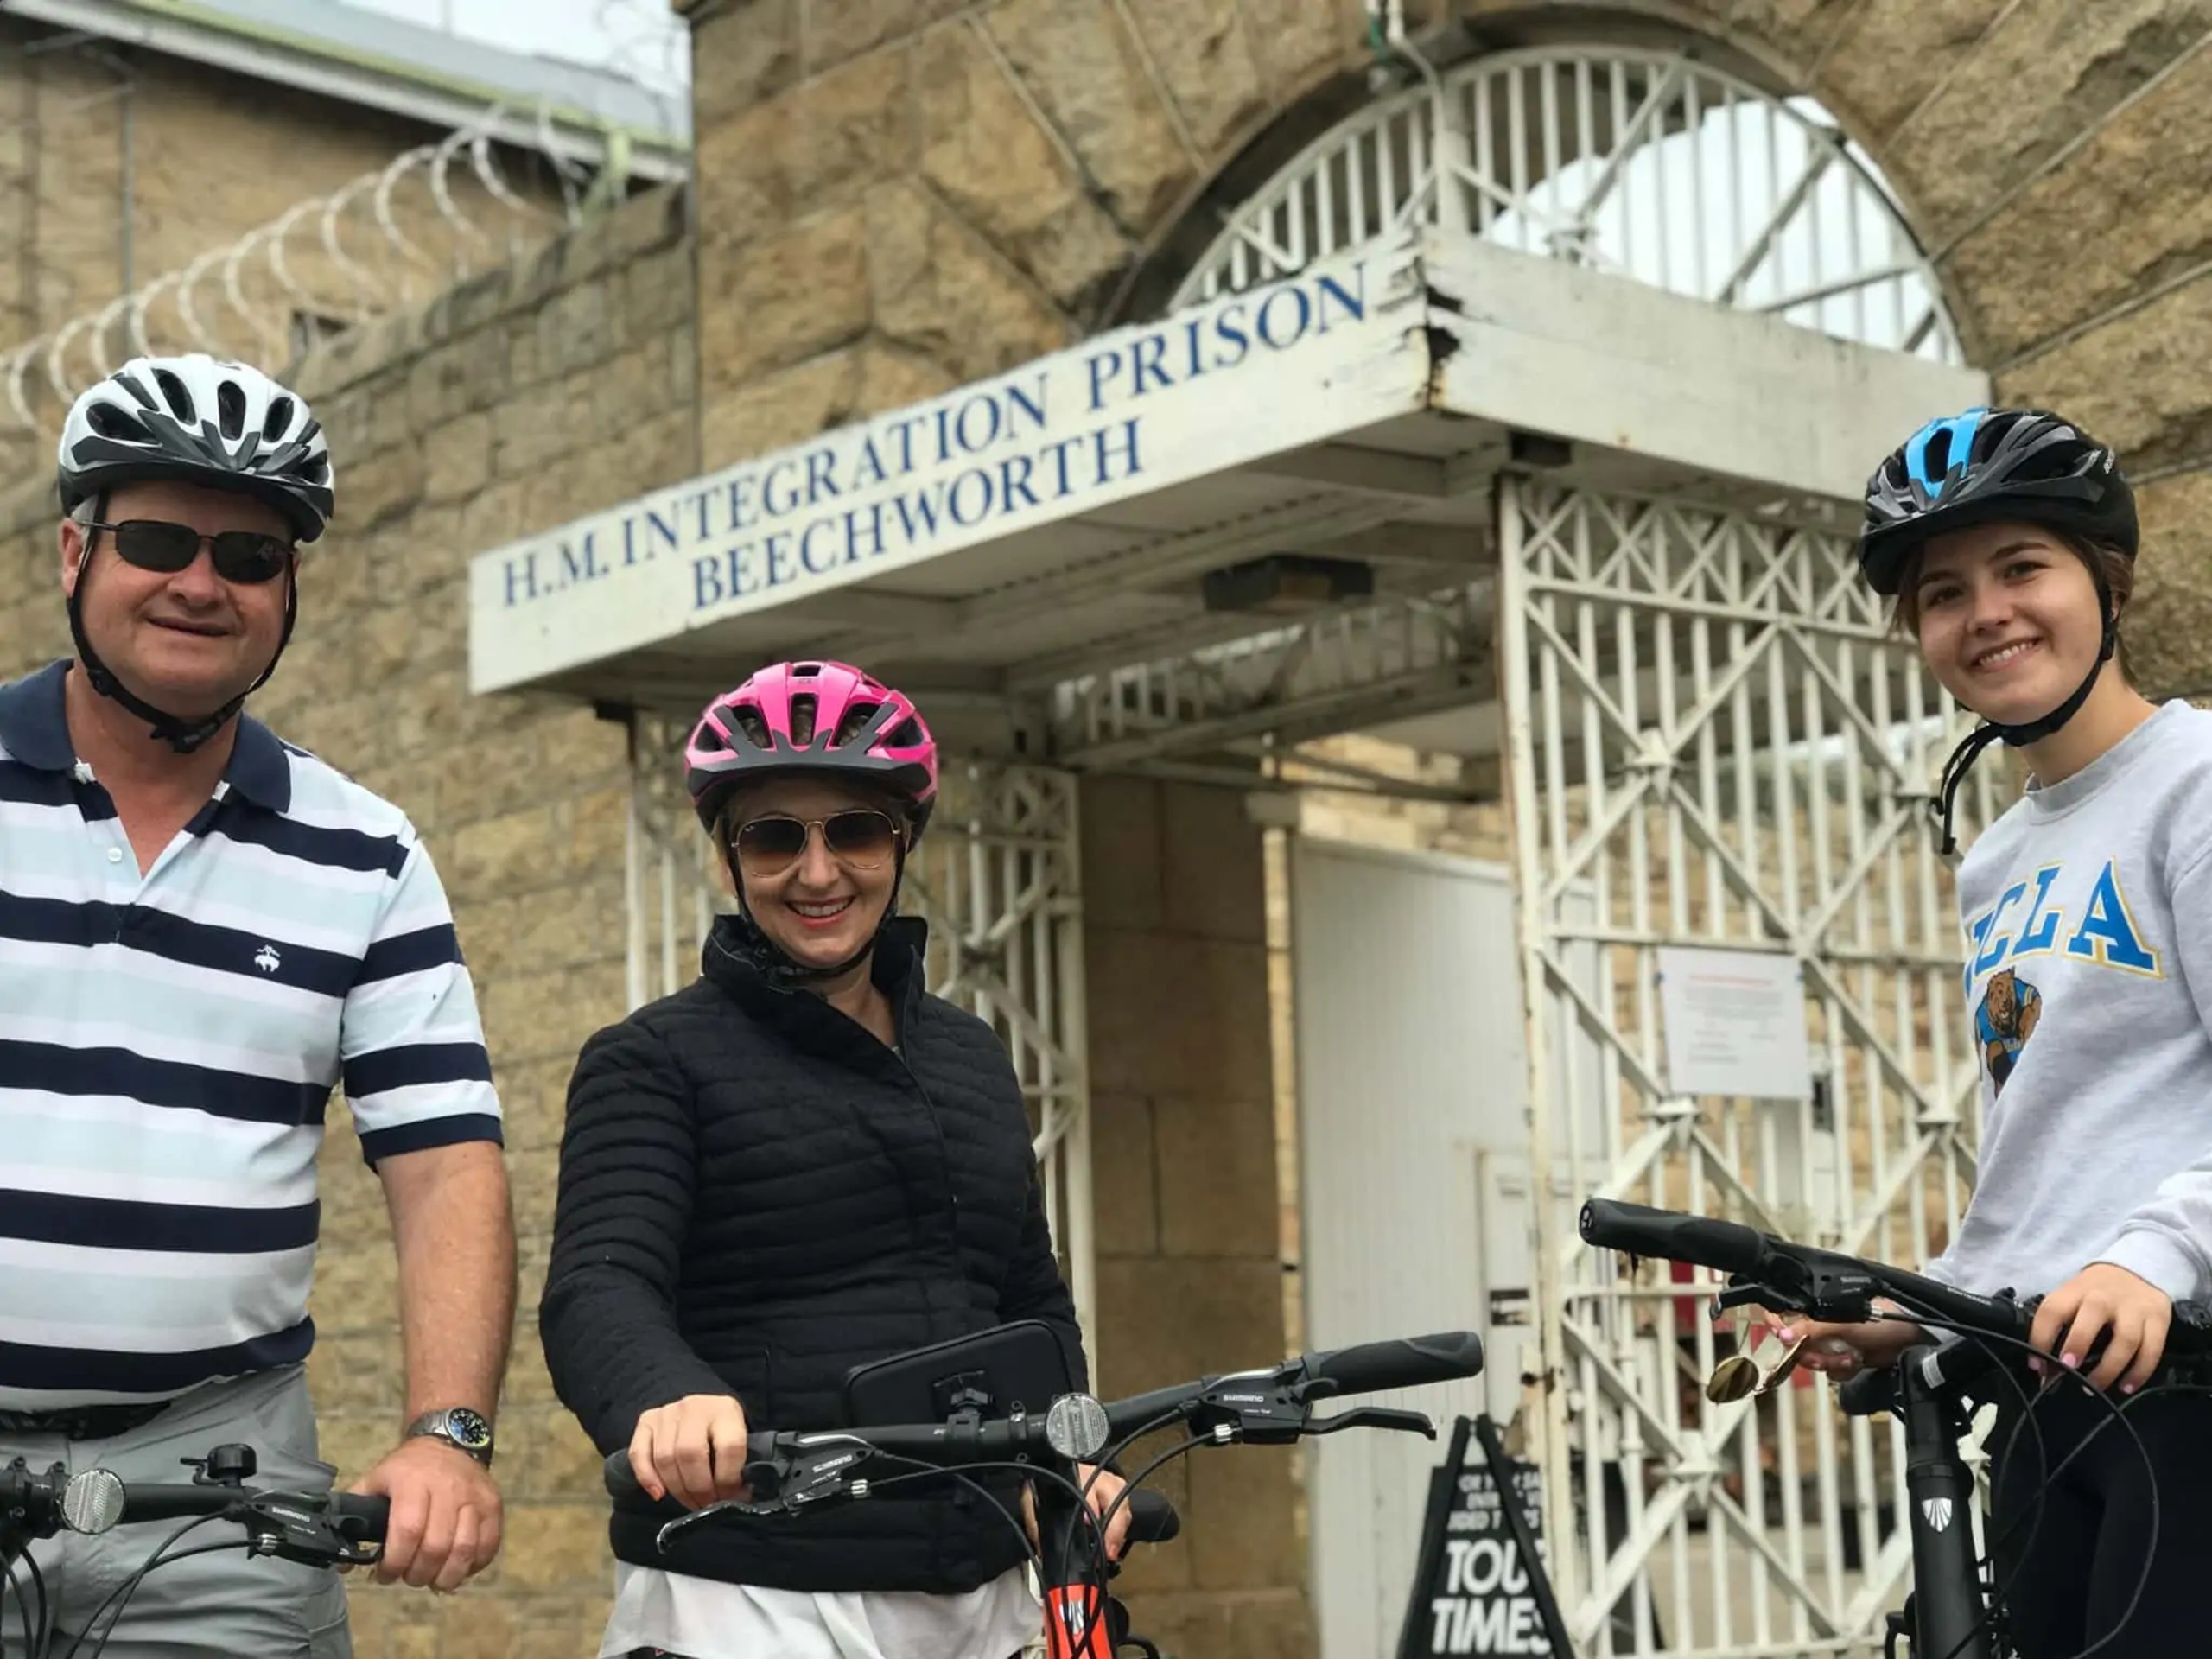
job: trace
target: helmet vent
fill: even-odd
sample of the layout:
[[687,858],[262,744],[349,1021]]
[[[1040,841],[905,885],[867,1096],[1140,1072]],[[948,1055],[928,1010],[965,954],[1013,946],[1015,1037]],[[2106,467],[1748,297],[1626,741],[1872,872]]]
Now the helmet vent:
[[262,429],[262,435],[265,442],[273,444],[282,438],[292,422],[296,406],[290,397],[279,397],[272,401],[268,409]]
[[150,433],[136,416],[111,404],[99,402],[92,404],[86,415],[86,423],[97,435],[111,440],[150,444],[153,440]]
[[811,747],[818,709],[817,698],[812,693],[793,696],[791,703],[791,726],[792,740],[800,747]]
[[243,434],[245,416],[246,401],[245,392],[236,381],[226,379],[219,386],[217,397],[219,430],[226,442],[235,442]]
[[156,382],[169,410],[181,423],[190,425],[197,423],[196,406],[188,389],[178,375],[165,368],[157,368],[153,372]]

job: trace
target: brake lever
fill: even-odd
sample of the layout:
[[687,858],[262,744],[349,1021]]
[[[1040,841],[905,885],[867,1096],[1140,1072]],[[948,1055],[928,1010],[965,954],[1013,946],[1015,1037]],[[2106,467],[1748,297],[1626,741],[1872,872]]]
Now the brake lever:
[[702,1520],[723,1513],[760,1516],[787,1514],[856,1493],[848,1488],[866,1484],[848,1481],[851,1470],[874,1455],[872,1448],[858,1443],[830,1444],[747,1464],[742,1472],[749,1491],[765,1493],[765,1497],[729,1497],[687,1513],[664,1524],[656,1535],[657,1545],[664,1554],[670,1540]]
[[1802,1297],[1766,1285],[1757,1284],[1732,1285],[1714,1293],[1711,1304],[1712,1315],[1716,1320],[1720,1313],[1745,1306],[1761,1306],[1776,1312],[1806,1312]]
[[1324,1418],[1309,1418],[1305,1432],[1310,1435],[1326,1434],[1353,1427],[1368,1427],[1419,1433],[1433,1441],[1437,1433],[1432,1420],[1423,1413],[1376,1407],[1361,1407]]

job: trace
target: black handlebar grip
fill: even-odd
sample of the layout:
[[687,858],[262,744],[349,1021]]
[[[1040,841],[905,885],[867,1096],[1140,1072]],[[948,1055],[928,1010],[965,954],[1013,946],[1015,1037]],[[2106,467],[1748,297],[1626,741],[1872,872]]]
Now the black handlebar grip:
[[1580,1218],[1580,1236],[1590,1244],[1640,1256],[1678,1261],[1727,1273],[1757,1274],[1767,1262],[1768,1248],[1762,1234],[1738,1224],[1613,1200],[1591,1198],[1583,1205]]
[[1338,1393],[1367,1393],[1474,1377],[1483,1371],[1484,1352],[1480,1338],[1473,1332],[1456,1332],[1360,1344],[1341,1350],[1310,1355],[1304,1360],[1308,1376],[1335,1383]]
[[1861,1370],[1838,1386],[1837,1404],[1845,1415],[1871,1417],[1894,1409],[1897,1403],[1897,1381],[1894,1368]]
[[632,1470],[627,1449],[624,1448],[607,1455],[603,1463],[603,1484],[609,1496],[618,1501],[645,1502],[645,1496]]
[[1130,1522],[1128,1535],[1132,1541],[1150,1543],[1165,1543],[1179,1535],[1180,1517],[1170,1499],[1163,1493],[1147,1487],[1131,1490],[1125,1503]]
[[339,1493],[333,1495],[329,1514],[341,1535],[355,1542],[382,1542],[387,1537],[391,1503],[386,1496],[372,1494]]

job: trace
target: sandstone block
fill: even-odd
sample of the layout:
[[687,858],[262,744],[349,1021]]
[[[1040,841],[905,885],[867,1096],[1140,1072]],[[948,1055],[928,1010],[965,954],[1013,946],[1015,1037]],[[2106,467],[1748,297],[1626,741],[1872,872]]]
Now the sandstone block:
[[963,9],[962,0],[799,0],[803,8],[801,25],[806,73],[816,75],[842,62],[910,34],[920,34],[931,24]]
[[2202,454],[2212,434],[2212,388],[2196,367],[2212,342],[2212,283],[2199,279],[2003,375],[1998,391],[2001,399],[2062,410],[2120,452],[2125,465],[2139,473],[2159,462]]
[[550,299],[536,315],[541,371],[549,375],[565,375],[603,363],[619,349],[625,337],[625,319],[615,302],[620,287],[603,281],[590,281],[575,286]]
[[1162,1258],[1103,1258],[1098,1265],[1103,1388],[1109,1398],[1237,1368],[1271,1363],[1285,1355],[1279,1268],[1274,1262]]
[[1261,1587],[1296,1588],[1304,1579],[1294,1525],[1294,1493],[1290,1460],[1299,1454],[1294,1448],[1239,1447],[1220,1455],[1194,1454],[1189,1473],[1193,1582],[1200,1588],[1247,1590]]
[[1070,332],[1063,317],[1027,278],[970,228],[955,220],[911,185],[894,183],[873,191],[868,202],[868,260],[878,327],[898,344],[945,366],[961,381],[983,378],[1057,349]]
[[788,86],[799,71],[799,0],[745,0],[744,3],[718,9],[691,24],[691,59],[695,130],[702,132]]
[[702,415],[702,453],[706,467],[715,468],[764,454],[844,423],[853,413],[859,373],[858,353],[850,347],[830,352],[745,385],[709,404]]
[[1161,926],[1166,915],[1161,823],[1161,783],[1126,774],[1086,774],[1080,782],[1082,880],[1088,927],[1142,931]]
[[1352,0],[1243,0],[1243,10],[1257,45],[1263,77],[1277,105],[1286,105],[1330,75],[1358,67],[1363,54],[1359,44],[1363,38],[1363,12]]
[[1100,1255],[1150,1256],[1160,1251],[1160,1175],[1156,1164],[1151,1103],[1133,1096],[1093,1094],[1090,1104],[1096,1249]]
[[1147,934],[1095,928],[1086,935],[1087,982],[1093,1087],[1104,1091],[1248,1100],[1266,1099],[1271,1095],[1265,947],[1209,941],[1171,933]]
[[2152,482],[2137,492],[2145,540],[2137,588],[2126,617],[2124,640],[2127,665],[2148,696],[2199,695],[2212,683],[2212,474],[2196,471]]
[[1132,250],[1103,208],[1090,200],[988,51],[967,28],[948,27],[926,35],[916,46],[915,78],[921,92],[921,173],[957,210],[1065,306],[1078,307],[1116,274]]
[[[1983,353],[1996,362],[2097,313],[2177,266],[2198,258],[2212,234],[2212,201],[2201,186],[2212,167],[2212,64],[2200,53],[2162,85],[2120,115],[2056,172],[2041,180],[1955,249],[1945,264],[1951,280],[1973,296]],[[2066,257],[2049,257],[2056,227],[2063,227]]]
[[1204,155],[1211,157],[1258,120],[1267,104],[1258,49],[1241,7],[1224,7],[1208,0],[1131,0],[1130,10],[1190,132]]
[[1888,172],[1916,205],[1923,237],[1936,243],[2140,86],[2212,20],[2212,0],[2113,0],[2090,10],[2029,5],[2010,8],[1903,129],[1890,134],[1881,150]]
[[1177,931],[1224,940],[1263,944],[1267,937],[1261,868],[1262,836],[1246,812],[1243,791],[1172,783],[1161,790],[1162,865],[1168,924]]
[[863,217],[856,207],[812,218],[760,245],[702,266],[700,352],[703,389],[710,401],[770,370],[794,364],[856,340],[868,327],[869,311]]
[[1130,39],[1105,0],[1008,0],[991,12],[986,25],[1023,81],[1103,192],[1107,203],[1123,228],[1141,236],[1185,188],[1193,168],[1144,67],[1138,43]]
[[433,502],[458,501],[474,493],[490,475],[492,468],[492,424],[489,416],[480,411],[459,416],[429,430],[423,442],[426,461],[423,498]]
[[516,1590],[585,1592],[598,1588],[606,1554],[604,1501],[592,1503],[517,1503],[509,1508],[500,1567],[505,1585]]
[[1232,1103],[1216,1103],[1167,1095],[1153,1101],[1161,1250],[1168,1255],[1262,1257],[1272,1264],[1279,1255],[1281,1219],[1276,1185],[1276,1154],[1272,1103],[1264,1096]]

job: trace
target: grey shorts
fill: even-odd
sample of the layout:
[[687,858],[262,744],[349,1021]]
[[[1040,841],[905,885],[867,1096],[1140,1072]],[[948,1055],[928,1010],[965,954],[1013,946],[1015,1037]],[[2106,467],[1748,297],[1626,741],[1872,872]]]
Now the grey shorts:
[[[238,1548],[167,1562],[144,1578],[126,1605],[103,1659],[351,1659],[344,1586],[336,1573],[271,1558],[251,1558]],[[206,1385],[182,1396],[152,1421],[123,1436],[73,1442],[56,1436],[0,1436],[0,1464],[22,1455],[37,1471],[61,1462],[71,1471],[106,1466],[127,1482],[180,1483],[192,1478],[179,1459],[204,1457],[214,1445],[238,1441],[253,1446],[259,1464],[251,1485],[295,1491],[328,1491],[336,1471],[318,1460],[315,1427],[302,1367],[292,1365],[240,1380]],[[182,1522],[124,1524],[97,1537],[67,1534],[34,1547],[64,1652],[104,1601],[138,1569]],[[19,1659],[22,1639],[14,1595],[9,1594],[0,1627],[0,1656]],[[236,1523],[212,1521],[185,1537],[180,1548],[243,1536]]]

